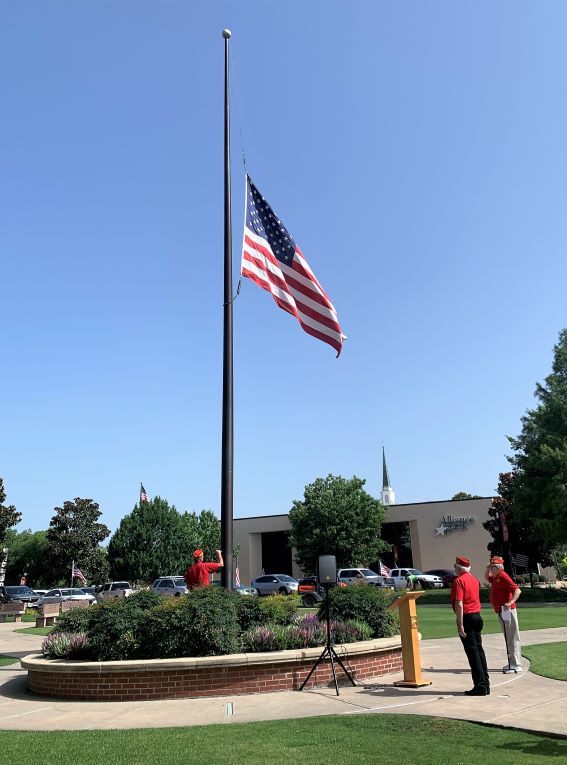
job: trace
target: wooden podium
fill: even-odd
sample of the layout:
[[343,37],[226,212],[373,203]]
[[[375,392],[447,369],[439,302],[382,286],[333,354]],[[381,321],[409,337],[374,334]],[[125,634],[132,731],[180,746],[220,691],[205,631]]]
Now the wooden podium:
[[415,602],[424,592],[409,592],[393,601],[389,606],[389,610],[399,610],[399,615],[402,649],[404,680],[395,682],[394,686],[417,687],[430,685],[432,681],[424,679],[421,674],[421,667],[418,632],[418,623]]

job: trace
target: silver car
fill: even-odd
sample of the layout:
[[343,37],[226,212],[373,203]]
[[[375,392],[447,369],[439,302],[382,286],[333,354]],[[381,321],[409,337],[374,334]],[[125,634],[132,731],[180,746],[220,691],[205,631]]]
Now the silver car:
[[183,577],[177,576],[172,576],[170,577],[160,577],[153,582],[151,589],[161,595],[179,597],[188,593],[188,589],[186,583]]
[[56,588],[49,591],[38,599],[37,604],[39,606],[51,603],[62,603],[68,601],[87,601],[92,604],[96,600],[93,596],[84,592],[81,588]]
[[298,585],[298,581],[289,575],[281,574],[271,574],[269,575],[262,575],[257,577],[251,582],[251,586],[257,590],[260,595],[277,594],[290,595],[288,594],[297,593]]

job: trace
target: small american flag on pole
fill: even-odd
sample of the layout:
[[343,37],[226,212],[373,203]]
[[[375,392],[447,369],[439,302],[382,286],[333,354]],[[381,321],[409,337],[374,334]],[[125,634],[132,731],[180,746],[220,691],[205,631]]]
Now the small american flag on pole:
[[140,503],[145,502],[149,502],[149,499],[143,484],[140,484]]
[[390,576],[391,571],[390,570],[384,563],[380,562],[380,574],[383,576]]
[[87,584],[87,580],[83,573],[82,572],[76,565],[74,561],[73,560],[72,567],[72,579],[77,578],[85,585]]
[[279,307],[296,317],[305,332],[330,345],[340,354],[345,337],[342,333],[334,307],[288,231],[247,174],[246,179],[246,211],[241,270],[241,274],[251,280],[270,293]]

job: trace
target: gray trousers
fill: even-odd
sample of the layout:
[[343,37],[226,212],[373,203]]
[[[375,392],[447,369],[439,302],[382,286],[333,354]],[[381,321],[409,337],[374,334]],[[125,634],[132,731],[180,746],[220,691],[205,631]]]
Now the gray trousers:
[[517,613],[517,609],[511,609],[511,617],[510,621],[504,621],[499,614],[499,621],[505,638],[509,660],[509,665],[511,669],[521,668],[521,650],[520,637]]

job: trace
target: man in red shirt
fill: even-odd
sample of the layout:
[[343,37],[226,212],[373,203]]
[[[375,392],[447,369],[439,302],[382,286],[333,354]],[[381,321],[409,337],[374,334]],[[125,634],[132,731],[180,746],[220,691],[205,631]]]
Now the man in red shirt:
[[479,594],[480,590],[480,582],[470,574],[470,560],[463,556],[458,556],[454,565],[457,577],[453,582],[451,592],[451,604],[456,616],[457,630],[464,648],[469,664],[473,681],[473,688],[464,694],[470,696],[486,696],[490,694],[490,683],[485,654],[482,643],[481,633],[483,628],[483,621],[480,613],[481,607]]
[[521,648],[516,603],[521,594],[521,590],[504,570],[504,561],[502,557],[493,556],[486,570],[485,577],[490,586],[490,599],[493,607],[498,616],[505,640],[508,657],[508,664],[502,669],[505,674],[522,672],[521,659]]
[[201,587],[206,587],[210,585],[209,574],[218,571],[224,564],[222,554],[220,550],[216,550],[217,559],[217,563],[209,562],[204,562],[204,552],[200,549],[196,549],[193,554],[194,559],[194,563],[188,567],[185,576],[185,581],[189,590]]

